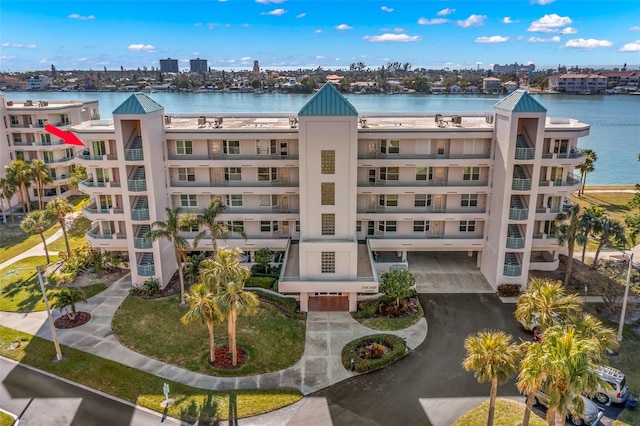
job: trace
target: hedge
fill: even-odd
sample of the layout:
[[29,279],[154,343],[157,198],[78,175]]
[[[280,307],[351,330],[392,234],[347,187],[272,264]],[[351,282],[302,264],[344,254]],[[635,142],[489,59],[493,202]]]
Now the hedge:
[[521,286],[518,284],[502,284],[498,286],[497,292],[500,297],[514,297],[519,295],[520,294]]
[[[355,372],[360,373],[364,373],[384,367],[397,359],[405,355],[406,351],[403,338],[389,334],[376,334],[362,337],[348,343],[343,347],[341,355],[343,366],[350,371],[351,367],[350,362],[353,357],[355,365]],[[363,359],[359,357],[357,351],[360,346],[372,343],[373,342],[380,343],[392,348],[390,352],[382,358],[374,359]]]
[[251,276],[245,280],[244,285],[247,287],[258,287],[268,289],[272,289],[275,278],[270,277],[266,276]]

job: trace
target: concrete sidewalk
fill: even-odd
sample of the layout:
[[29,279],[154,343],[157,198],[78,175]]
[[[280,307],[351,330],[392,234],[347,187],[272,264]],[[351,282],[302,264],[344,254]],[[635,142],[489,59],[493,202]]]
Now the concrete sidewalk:
[[[12,265],[13,264],[22,259],[35,256],[45,256],[44,246],[41,242],[35,246],[0,264],[0,270]],[[55,233],[45,240],[47,245],[48,246],[58,239],[62,237],[64,232],[60,229],[55,232]],[[51,258],[55,257],[57,260],[57,253],[53,253],[50,251],[49,253]]]

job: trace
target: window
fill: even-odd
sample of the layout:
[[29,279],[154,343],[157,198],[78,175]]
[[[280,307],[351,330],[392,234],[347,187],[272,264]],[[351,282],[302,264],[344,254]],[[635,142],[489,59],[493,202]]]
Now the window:
[[223,153],[226,154],[235,155],[239,155],[240,153],[240,142],[237,140],[223,140]]
[[38,127],[43,128],[48,124],[48,119],[38,119]]
[[277,206],[279,201],[277,195],[259,195],[259,205],[262,207],[268,207]]
[[380,152],[383,153],[394,154],[398,154],[399,152],[399,140],[384,140],[384,139],[380,141]]
[[70,123],[69,115],[67,114],[61,114],[60,117],[60,125],[69,125]]
[[65,158],[68,159],[69,159],[74,157],[74,152],[72,148],[67,148],[65,151]]
[[258,170],[258,181],[274,181],[278,180],[278,170],[277,168],[259,167]]
[[335,182],[321,182],[321,205],[335,205]]
[[179,227],[181,228],[179,229],[184,232],[199,232],[199,226],[197,225],[187,225]]
[[13,136],[13,142],[16,143],[22,143],[22,135],[20,134],[12,134]]
[[335,252],[321,252],[321,273],[335,273]]
[[430,194],[415,194],[414,199],[414,206],[417,207],[424,207],[431,206],[432,202],[432,195]]
[[335,214],[323,214],[322,213],[321,218],[322,235],[335,235]]
[[244,232],[244,222],[242,221],[229,221],[225,223],[227,227],[231,232],[242,233]]
[[256,140],[256,151],[258,155],[268,155],[276,153],[276,139],[270,140]]
[[225,179],[227,181],[240,181],[241,179],[241,168],[239,167],[229,167],[231,168],[226,168],[224,169]]
[[463,180],[467,180],[465,181],[472,180],[479,180],[479,167],[464,167],[463,172]]
[[300,221],[296,221],[295,226],[295,232],[300,232]]
[[24,151],[17,151],[15,152],[16,156],[16,159],[19,160],[25,160],[25,155]]
[[428,221],[421,220],[419,221],[414,221],[413,224],[413,231],[416,232],[426,232],[430,230],[430,222]]
[[43,152],[43,161],[48,164],[54,162],[53,153],[51,152]]
[[387,181],[397,181],[399,177],[399,168],[397,167],[380,167],[379,172],[380,180]]
[[51,135],[48,133],[42,133],[44,134],[40,134],[41,144],[44,145],[51,145]]
[[461,206],[464,207],[474,207],[478,205],[478,195],[476,194],[462,194],[461,199]]
[[19,120],[17,116],[11,115],[10,118],[10,122],[12,126],[19,125]]
[[397,207],[398,205],[398,195],[396,194],[388,194],[386,195],[379,195],[379,205],[382,206],[393,207]]
[[335,174],[335,150],[321,150],[321,174]]
[[193,152],[192,141],[187,141],[177,140],[176,143],[176,154],[179,155],[189,155],[193,154]]
[[475,225],[476,225],[475,221],[460,221],[459,231],[462,232],[475,232]]
[[260,231],[263,232],[275,232],[279,229],[277,221],[261,221],[260,224]]
[[195,182],[195,169],[193,168],[179,168],[178,171],[178,180],[184,182]]
[[421,181],[432,180],[433,178],[433,168],[431,167],[419,167],[417,168],[416,169],[416,179],[417,181]]
[[361,232],[362,230],[362,221],[357,221],[356,224],[356,232]]
[[243,196],[240,194],[227,194],[229,195],[225,195],[225,202],[228,207],[242,207],[243,205]]
[[183,207],[197,207],[197,197],[195,194],[191,194],[187,195],[182,194],[181,196],[180,194],[180,205]]
[[378,230],[382,232],[396,232],[397,226],[397,225],[396,221],[380,221],[378,224]]

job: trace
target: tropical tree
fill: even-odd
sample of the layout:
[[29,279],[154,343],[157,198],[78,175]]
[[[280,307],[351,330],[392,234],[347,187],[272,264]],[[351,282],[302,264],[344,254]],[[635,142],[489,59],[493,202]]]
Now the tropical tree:
[[228,236],[230,232],[237,232],[246,239],[247,237],[244,231],[241,227],[235,226],[218,220],[219,215],[223,213],[226,208],[220,197],[213,197],[209,205],[202,213],[188,219],[191,224],[204,226],[206,229],[198,233],[194,239],[194,248],[198,246],[199,241],[206,236],[208,231],[211,239],[213,252],[211,257],[215,257],[217,250],[217,239],[224,239]]
[[38,198],[38,207],[40,210],[44,209],[44,188],[46,184],[51,182],[50,172],[46,164],[43,160],[37,159],[31,160],[31,171],[32,177],[34,181]]
[[403,269],[396,269],[382,274],[381,277],[379,289],[381,292],[395,300],[395,304],[396,312],[400,305],[400,300],[409,297],[412,293],[413,289],[412,289],[415,284],[415,278],[413,274],[407,270]]
[[627,215],[624,219],[628,232],[628,237],[629,241],[634,248],[637,244],[637,239],[640,234],[640,213],[632,215]]
[[185,261],[186,263],[186,253],[190,248],[186,239],[179,235],[180,229],[184,224],[180,216],[182,211],[180,207],[173,208],[175,209],[165,208],[167,220],[163,221],[157,221],[152,224],[152,229],[144,235],[144,239],[152,242],[161,239],[165,239],[172,243],[177,264],[181,291],[181,305],[185,305],[184,282],[183,272],[182,268]]
[[76,304],[83,302],[87,302],[86,296],[82,290],[74,287],[63,287],[55,292],[52,297],[52,306],[54,309],[58,309],[62,312],[63,310],[67,312],[67,315],[70,320],[74,320],[77,312],[76,308]]
[[209,362],[215,362],[214,322],[220,322],[223,318],[222,314],[217,309],[214,302],[214,296],[206,286],[202,284],[195,284],[186,295],[186,301],[189,306],[189,311],[180,319],[184,324],[188,324],[197,321],[205,323],[207,327],[209,335]]
[[612,244],[623,246],[627,244],[626,231],[624,225],[619,221],[605,216],[599,220],[599,243],[596,252],[593,265],[596,268],[598,260],[602,247],[609,246]]
[[575,294],[566,294],[561,282],[535,278],[530,280],[528,288],[519,296],[516,305],[515,317],[522,324],[537,324],[544,337],[545,330],[558,323],[567,322],[571,318],[576,317],[581,310],[582,304],[580,297]]
[[6,200],[8,205],[8,209],[10,217],[12,223],[14,223],[14,219],[12,210],[11,205],[11,201],[15,192],[16,188],[13,182],[5,177],[6,178],[0,178],[0,205],[2,212],[3,216],[3,220],[6,221],[6,212],[4,206],[4,201]]
[[262,248],[255,252],[255,260],[256,264],[260,266],[265,274],[268,274],[270,269],[269,265],[273,258],[273,251],[268,248]]
[[31,202],[28,190],[31,180],[32,171],[28,164],[23,160],[15,160],[11,162],[11,164],[5,167],[6,173],[6,177],[15,184],[19,191],[21,201],[23,205],[23,212],[31,212]]
[[53,217],[57,219],[61,227],[63,234],[67,254],[67,258],[71,256],[71,250],[69,244],[66,227],[66,218],[69,213],[73,212],[74,208],[67,200],[61,197],[56,197],[47,204],[46,209],[49,214]]
[[564,284],[568,285],[571,277],[573,266],[573,255],[577,236],[579,232],[582,213],[582,209],[579,205],[575,204],[569,210],[568,214],[561,213],[556,217],[556,221],[558,236],[558,241],[560,245],[564,245],[566,243],[568,248],[567,261]]
[[580,196],[584,193],[584,190],[588,173],[593,172],[595,169],[594,163],[596,162],[597,158],[596,152],[591,149],[584,149],[585,158],[583,163],[577,167],[581,174],[581,187],[577,194]]
[[526,395],[526,406],[523,418],[522,426],[528,426],[533,405],[537,393],[546,377],[545,362],[542,355],[542,345],[537,342],[523,342],[520,347],[523,357],[520,363],[518,378],[516,385],[519,392]]
[[239,264],[242,252],[239,248],[222,248],[217,252],[215,257],[206,259],[201,263],[200,273],[200,277],[203,283],[208,286],[212,292],[217,293],[219,288],[232,281],[239,282],[244,282],[250,275],[250,271]]
[[481,383],[490,380],[491,384],[489,410],[487,422],[488,426],[493,425],[496,399],[498,385],[506,382],[517,370],[517,363],[519,356],[519,347],[511,342],[512,337],[501,331],[482,330],[474,335],[467,336],[464,342],[464,346],[467,352],[467,356],[461,364],[466,371],[474,371],[474,376]]
[[606,214],[606,210],[598,206],[591,206],[590,208],[584,209],[580,218],[579,230],[576,238],[576,242],[583,247],[581,260],[584,264],[587,244],[591,234],[600,232],[600,221]]
[[75,166],[71,171],[68,179],[67,180],[68,185],[74,188],[78,188],[79,182],[86,180],[88,176],[86,168],[82,166]]
[[605,354],[607,351],[611,351],[619,347],[619,343],[617,340],[616,332],[612,329],[606,326],[594,315],[586,313],[582,313],[572,320],[571,323],[572,328],[576,331],[576,335],[583,339],[593,339],[597,344],[598,350],[601,354]]
[[41,210],[34,210],[27,215],[21,222],[20,226],[23,231],[28,234],[34,234],[36,233],[40,235],[44,248],[46,257],[47,265],[50,261],[49,254],[44,233],[50,223],[50,216],[48,212]]

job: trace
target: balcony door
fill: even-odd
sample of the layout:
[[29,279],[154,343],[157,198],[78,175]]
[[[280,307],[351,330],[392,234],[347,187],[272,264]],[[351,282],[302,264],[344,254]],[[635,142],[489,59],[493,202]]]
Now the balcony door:
[[96,176],[97,182],[104,183],[109,182],[109,170],[105,168],[97,168],[96,171]]
[[92,141],[93,155],[95,156],[99,156],[106,155],[106,150],[105,141]]

